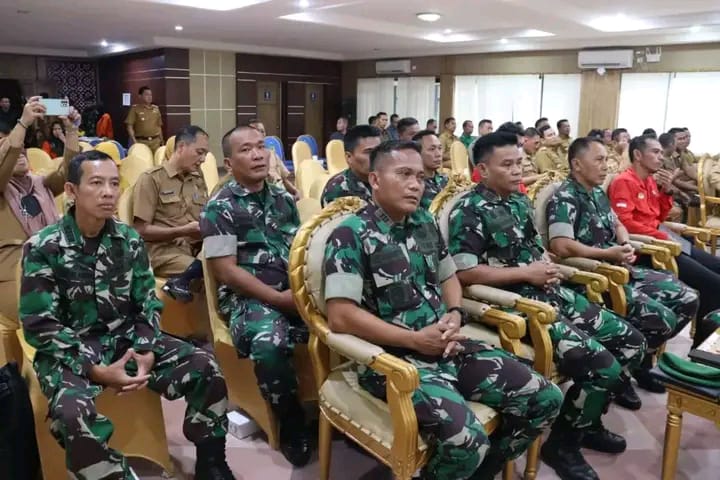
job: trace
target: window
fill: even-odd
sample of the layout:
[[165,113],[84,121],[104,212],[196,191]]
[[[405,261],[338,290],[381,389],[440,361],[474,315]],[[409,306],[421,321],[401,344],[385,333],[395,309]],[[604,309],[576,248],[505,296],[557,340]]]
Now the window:
[[394,107],[395,99],[395,87],[393,78],[373,78],[369,79],[358,79],[357,98],[357,124],[366,124],[369,116],[376,115],[379,111],[384,111],[391,114]]
[[[618,126],[627,129],[631,136],[640,135],[645,128],[652,128],[660,133],[665,131],[667,104],[667,97],[670,79],[670,73],[628,73],[622,75],[618,121]],[[595,128],[613,128],[609,125],[599,125]]]
[[[575,137],[580,136],[584,136],[588,132],[579,132],[578,129],[581,85],[581,75],[577,74],[545,74],[543,78],[542,103],[541,108],[541,116],[550,119],[552,127],[556,130],[556,122],[562,119],[567,119],[571,127],[571,136]],[[525,123],[526,126],[534,126],[535,119],[530,123]]]
[[409,116],[415,117],[423,126],[428,118],[436,118],[437,113],[436,108],[436,82],[434,77],[404,77],[397,80],[396,95],[396,101],[392,111],[402,117]]

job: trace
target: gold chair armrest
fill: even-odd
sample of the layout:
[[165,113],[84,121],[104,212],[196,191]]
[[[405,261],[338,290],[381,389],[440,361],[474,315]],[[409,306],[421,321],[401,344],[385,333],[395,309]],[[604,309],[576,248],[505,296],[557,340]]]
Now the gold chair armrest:
[[689,235],[695,237],[697,241],[701,242],[705,244],[709,243],[713,234],[711,229],[707,228],[699,227],[688,226],[684,224],[673,222],[666,221],[662,223],[670,228],[671,228],[683,231],[683,235]]
[[463,293],[464,297],[486,302],[503,307],[514,308],[518,300],[522,298],[520,295],[513,292],[510,292],[485,285],[475,284],[464,288]]
[[326,345],[343,356],[356,362],[367,366],[373,363],[377,357],[385,353],[384,349],[374,344],[353,335],[336,333],[330,332],[326,338]]
[[578,284],[585,285],[588,299],[595,303],[603,303],[603,299],[602,294],[608,290],[609,284],[608,279],[604,276],[600,274],[591,272],[587,272],[563,265],[558,265],[563,276],[571,282]]
[[673,241],[667,240],[655,239],[657,238],[642,235],[638,236],[633,234],[634,235],[630,235],[631,240],[639,241],[643,243],[650,244],[667,248],[670,252],[672,256],[677,257],[682,253],[682,249],[681,245]]
[[483,303],[468,299],[463,299],[462,304],[463,308],[469,313],[470,320],[498,330],[502,347],[506,350],[519,356],[521,347],[520,341],[526,334],[526,321],[521,317],[501,310],[495,309]]

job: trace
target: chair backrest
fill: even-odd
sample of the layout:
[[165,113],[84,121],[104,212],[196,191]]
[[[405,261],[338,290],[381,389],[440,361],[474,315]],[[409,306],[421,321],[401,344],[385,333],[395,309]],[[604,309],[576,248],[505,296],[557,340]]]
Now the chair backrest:
[[330,140],[326,146],[326,153],[327,165],[330,175],[333,175],[342,171],[348,168],[347,160],[346,160],[344,148],[344,142],[340,140]]
[[312,135],[307,134],[303,134],[298,137],[298,141],[305,142],[310,146],[311,155],[318,156],[319,154],[319,150],[318,143]]
[[114,141],[105,141],[100,143],[95,146],[95,150],[100,151],[107,154],[114,160],[117,165],[121,165],[120,164],[123,158],[123,154]]
[[175,142],[176,138],[175,135],[174,135],[167,139],[167,140],[164,146],[164,152],[163,157],[160,162],[168,161],[174,152],[175,148]]
[[38,148],[29,148],[26,150],[26,154],[31,171],[38,173],[48,173],[56,169],[56,164],[46,152]]
[[285,162],[285,158],[283,146],[281,140],[276,136],[265,136],[265,147],[275,152],[276,156],[282,161]]
[[303,223],[307,221],[322,210],[321,204],[319,200],[314,198],[307,197],[299,199],[296,204],[298,211],[301,223]]
[[463,143],[459,141],[456,141],[452,143],[450,150],[451,164],[453,173],[462,173],[468,170],[468,160],[469,158],[467,149]]
[[117,211],[117,216],[119,220],[127,224],[132,226],[133,222],[133,207],[132,203],[133,199],[133,186],[125,189],[121,195],[118,202]]
[[151,165],[154,165],[154,157],[151,149],[146,145],[142,143],[134,143],[128,150],[128,157],[132,156],[142,158],[143,160]]
[[154,156],[154,165],[157,166],[161,165],[165,160],[165,154],[166,146],[162,145],[164,146],[161,146],[155,151]]
[[333,176],[329,173],[324,173],[317,177],[312,183],[309,192],[309,197],[319,200],[321,199],[321,196],[325,186],[329,180]]
[[319,161],[310,158],[302,161],[298,166],[295,174],[296,178],[295,182],[303,197],[308,197],[310,193],[310,188],[315,180],[327,174],[327,172],[322,166]]
[[548,233],[548,225],[546,215],[547,205],[554,194],[560,186],[562,182],[556,181],[547,184],[540,190],[536,194],[534,201],[534,218],[536,228],[542,239],[544,245],[547,246],[549,242]]
[[357,197],[344,197],[334,201],[309,221],[304,223],[298,231],[292,244],[289,261],[290,285],[302,318],[317,335],[329,332],[324,316],[325,312],[323,267],[327,240],[334,230],[348,217],[356,212],[366,204]]
[[227,325],[220,312],[217,294],[217,281],[214,276],[213,272],[209,268],[203,250],[200,254],[203,270],[203,276],[208,310],[210,321],[212,338],[214,343],[221,342],[230,345],[234,345]]
[[697,165],[698,179],[698,188],[701,201],[704,201],[704,196],[717,196],[711,182],[711,173],[716,163],[709,155],[700,158]]
[[292,147],[292,152],[293,170],[297,176],[297,171],[299,166],[301,162],[308,159],[312,159],[312,154],[309,145],[305,142],[300,141],[296,141]]
[[219,181],[219,176],[217,166],[217,162],[215,156],[209,151],[206,156],[205,161],[201,165],[201,170],[204,177],[208,192],[208,193],[212,192],[215,187]]
[[608,194],[609,188],[612,183],[614,180],[619,174],[620,173],[609,173],[606,177],[606,178],[602,186],[603,191],[607,194]]
[[121,164],[119,168],[121,180],[121,185],[125,191],[126,190],[134,185],[141,174],[154,166],[147,158],[132,156],[128,156]]
[[455,206],[461,201],[464,196],[468,194],[473,187],[473,183],[468,179],[461,175],[453,175],[448,184],[435,198],[431,204],[429,210],[436,217],[439,229],[444,240],[447,243],[449,239],[449,224],[450,214]]

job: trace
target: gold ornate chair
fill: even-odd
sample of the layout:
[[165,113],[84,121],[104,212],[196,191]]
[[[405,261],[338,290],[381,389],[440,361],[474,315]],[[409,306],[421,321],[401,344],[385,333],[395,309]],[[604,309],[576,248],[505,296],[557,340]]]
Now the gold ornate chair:
[[325,151],[327,160],[327,167],[330,175],[334,175],[348,168],[348,165],[345,156],[345,151],[343,141],[339,140],[331,140],[327,143]]
[[[203,254],[201,253],[204,275],[204,282],[215,356],[223,372],[227,385],[229,401],[247,413],[267,435],[269,445],[274,449],[279,448],[279,426],[269,404],[261,395],[255,374],[253,362],[248,358],[239,358],[233,343],[228,326],[220,312],[217,297],[217,282],[211,271]],[[317,393],[307,346],[297,344],[294,355],[294,360],[298,379],[300,399],[304,401],[317,401]]]
[[[426,463],[430,455],[429,446],[420,436],[411,397],[419,382],[416,368],[407,362],[385,352],[381,347],[351,335],[333,333],[328,327],[323,293],[324,289],[322,271],[326,242],[333,230],[345,219],[363,206],[364,202],[354,196],[336,200],[300,228],[293,244],[290,257],[290,282],[300,314],[310,329],[309,348],[319,393],[320,415],[319,448],[321,480],[329,479],[332,428],[339,430],[390,468],[397,479],[407,480]],[[468,298],[464,303],[475,322],[463,328],[463,332],[517,353],[525,331],[524,322],[518,317],[494,309]],[[359,387],[353,364],[364,364],[387,377],[387,402],[380,401]],[[499,413],[481,404],[470,402],[470,407],[489,433],[499,424]],[[330,360],[333,353],[349,360],[333,367]],[[509,480],[512,475],[512,466],[506,466],[504,478]]]
[[708,229],[712,232],[711,237],[711,253],[716,256],[717,250],[717,238],[720,233],[720,212],[717,206],[720,205],[720,197],[717,196],[717,192],[713,184],[720,181],[720,162],[709,155],[703,155],[698,163],[698,191],[700,199],[700,203],[699,226]]
[[463,143],[459,141],[456,141],[452,143],[450,151],[452,171],[455,174],[462,174],[468,177],[470,176],[468,163],[469,155],[468,150]]

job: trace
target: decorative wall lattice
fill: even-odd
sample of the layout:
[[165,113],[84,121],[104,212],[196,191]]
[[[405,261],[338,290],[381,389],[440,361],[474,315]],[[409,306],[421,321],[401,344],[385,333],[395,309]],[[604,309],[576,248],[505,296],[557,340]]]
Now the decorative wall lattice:
[[98,85],[96,64],[92,62],[52,60],[47,62],[47,77],[56,83],[57,87],[57,92],[59,97],[67,96],[78,111],[82,112],[83,109],[96,103],[98,98]]

